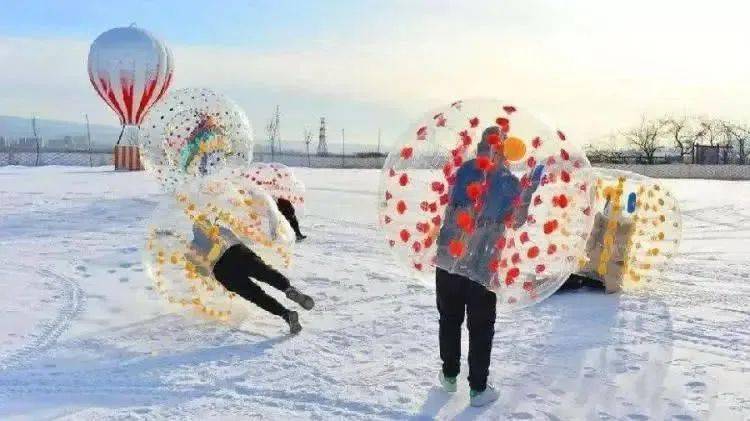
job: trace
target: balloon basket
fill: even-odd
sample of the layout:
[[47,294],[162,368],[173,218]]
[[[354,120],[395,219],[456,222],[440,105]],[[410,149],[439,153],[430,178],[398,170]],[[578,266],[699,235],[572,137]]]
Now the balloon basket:
[[140,151],[138,146],[126,145],[116,145],[114,148],[113,158],[115,170],[122,171],[141,171],[145,169],[140,158]]

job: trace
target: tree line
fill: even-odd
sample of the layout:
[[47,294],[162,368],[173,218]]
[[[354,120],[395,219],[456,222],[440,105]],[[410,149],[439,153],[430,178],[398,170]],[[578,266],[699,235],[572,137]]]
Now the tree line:
[[[641,163],[654,164],[661,159],[665,162],[673,162],[694,163],[696,159],[696,149],[701,145],[715,147],[722,151],[730,162],[746,165],[750,159],[750,125],[716,118],[681,116],[683,117],[666,116],[656,119],[650,119],[643,115],[638,125],[611,135],[608,142],[600,142],[587,148],[587,154],[593,162],[627,162],[631,159]],[[630,151],[621,146],[628,144]]]

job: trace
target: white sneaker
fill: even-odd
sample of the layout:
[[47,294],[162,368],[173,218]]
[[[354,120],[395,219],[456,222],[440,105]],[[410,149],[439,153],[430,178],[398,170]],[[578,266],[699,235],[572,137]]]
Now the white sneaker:
[[446,392],[453,393],[457,391],[457,378],[455,377],[451,378],[447,378],[441,370],[439,374],[439,380],[441,384]]
[[473,407],[481,407],[491,403],[495,401],[499,398],[499,392],[492,387],[491,385],[487,385],[486,389],[481,392],[477,392],[473,390],[470,391],[470,405]]

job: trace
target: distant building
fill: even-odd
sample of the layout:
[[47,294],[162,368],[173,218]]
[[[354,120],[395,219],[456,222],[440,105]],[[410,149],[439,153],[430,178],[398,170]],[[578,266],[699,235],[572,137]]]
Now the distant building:
[[728,145],[695,145],[695,163],[702,164],[729,164],[732,159],[732,146]]
[[47,139],[45,143],[45,148],[58,149],[70,149],[72,145],[72,141],[69,135],[63,138],[53,139]]
[[3,148],[7,146],[5,137],[4,136],[0,136],[0,148]]
[[77,136],[70,136],[71,140],[71,144],[73,148],[78,149],[88,149],[89,145],[88,139],[87,136],[83,135],[79,135]]

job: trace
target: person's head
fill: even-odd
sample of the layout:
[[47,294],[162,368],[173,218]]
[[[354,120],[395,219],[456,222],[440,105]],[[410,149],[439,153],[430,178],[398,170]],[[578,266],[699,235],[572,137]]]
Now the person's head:
[[495,164],[500,165],[504,165],[505,157],[503,154],[502,147],[500,147],[502,138],[499,126],[490,126],[484,130],[480,143],[477,146],[477,156],[485,156],[490,157]]

